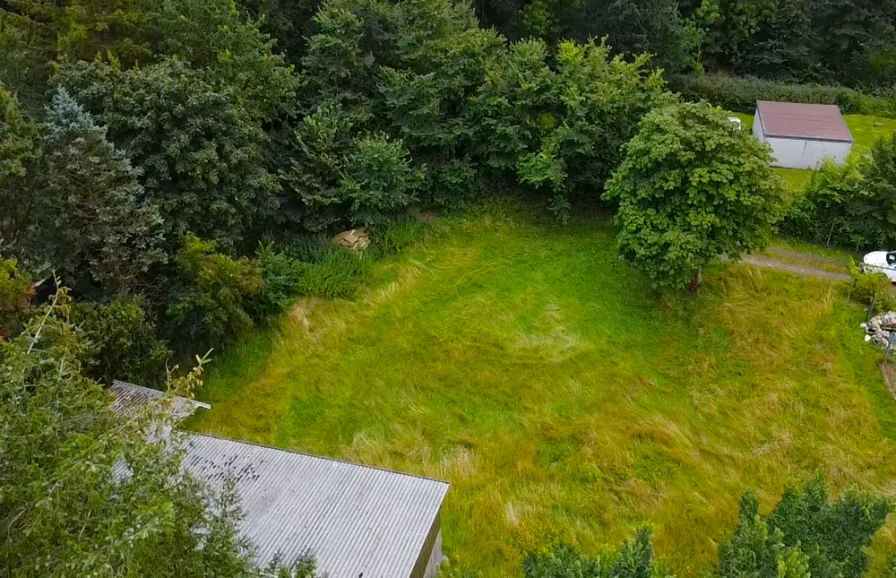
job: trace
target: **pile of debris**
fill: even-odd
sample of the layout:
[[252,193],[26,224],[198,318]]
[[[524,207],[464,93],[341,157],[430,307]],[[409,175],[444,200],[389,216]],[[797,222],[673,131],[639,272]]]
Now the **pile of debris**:
[[869,341],[881,347],[886,347],[890,338],[890,334],[896,330],[896,312],[890,311],[878,315],[870,319],[867,324],[862,324],[866,332],[865,342]]
[[338,234],[332,238],[332,243],[343,246],[352,250],[358,251],[366,249],[369,245],[369,235],[367,227],[360,227],[362,228],[348,230]]

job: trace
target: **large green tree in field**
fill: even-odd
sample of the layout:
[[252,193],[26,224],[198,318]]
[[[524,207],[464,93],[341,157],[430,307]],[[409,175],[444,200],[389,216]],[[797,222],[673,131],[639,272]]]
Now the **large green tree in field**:
[[648,275],[657,286],[682,288],[690,284],[698,288],[701,269],[724,253],[735,260],[743,253],[762,248],[769,240],[772,226],[782,215],[784,200],[782,187],[770,168],[771,154],[769,148],[729,121],[727,113],[704,103],[665,106],[649,113],[640,124],[638,134],[625,147],[625,158],[607,185],[605,198],[619,204],[616,222],[620,228],[618,243],[621,257]]

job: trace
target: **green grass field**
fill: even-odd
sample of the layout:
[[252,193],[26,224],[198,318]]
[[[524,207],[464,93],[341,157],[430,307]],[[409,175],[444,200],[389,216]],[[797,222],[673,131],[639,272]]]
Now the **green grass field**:
[[[462,217],[437,220],[428,237],[396,257],[377,262],[375,281],[354,300],[300,300],[277,329],[257,333],[214,364],[200,398],[213,404],[213,410],[188,424],[202,431],[446,479],[453,484],[443,511],[444,547],[453,564],[478,569],[485,576],[517,576],[525,552],[568,541],[589,552],[617,546],[643,524],[653,525],[657,552],[681,576],[697,576],[713,562],[720,536],[735,525],[740,492],[755,488],[766,509],[775,502],[786,484],[822,472],[837,490],[854,484],[896,497],[896,409],[877,368],[880,352],[864,345],[858,325],[864,312],[846,303],[833,283],[735,265],[709,271],[699,299],[658,299],[635,273],[616,258],[611,224],[605,221],[559,224],[497,202]],[[872,563],[878,569],[896,540],[893,522],[876,538]]]
[[[843,115],[853,137],[854,141],[853,150],[860,152],[869,153],[876,141],[896,131],[896,119],[859,115]],[[775,170],[793,190],[801,190],[810,179],[811,171],[794,169],[776,168]],[[753,115],[741,113],[732,113],[743,121],[744,130],[752,130],[754,119]]]

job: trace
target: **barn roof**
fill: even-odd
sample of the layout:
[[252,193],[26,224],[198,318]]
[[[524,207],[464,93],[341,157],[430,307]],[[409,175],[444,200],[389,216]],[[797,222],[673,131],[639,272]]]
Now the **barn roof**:
[[[116,380],[112,384],[110,391],[114,398],[112,409],[120,415],[127,417],[133,416],[144,408],[148,400],[162,397],[164,393],[160,391]],[[210,409],[210,405],[183,397],[175,396],[172,400],[172,408],[176,416],[183,418],[189,417],[197,408]]]
[[837,105],[807,104],[764,101],[758,101],[757,110],[764,134],[768,137],[791,138],[810,140],[820,140],[844,142],[853,142],[852,136]]
[[336,578],[405,578],[410,577],[422,554],[429,534],[437,520],[448,486],[445,482],[299,453],[204,435],[191,435],[184,462],[187,469],[213,486],[220,486],[228,475],[235,481],[244,513],[240,533],[254,545],[260,562],[267,563],[279,553],[284,561],[293,561],[306,550],[314,554],[321,574]]
[[[310,552],[315,556],[320,574],[335,578],[403,578],[411,576],[421,557],[428,555],[424,547],[438,521],[440,508],[449,487],[446,482],[322,457],[206,435],[188,433],[185,439],[184,466],[198,478],[219,489],[227,479],[232,480],[240,497],[244,515],[239,531],[254,547],[260,563],[267,565],[277,554],[283,562],[290,563],[303,553]],[[130,402],[118,406],[126,408],[160,393],[117,381],[112,394],[125,396]]]

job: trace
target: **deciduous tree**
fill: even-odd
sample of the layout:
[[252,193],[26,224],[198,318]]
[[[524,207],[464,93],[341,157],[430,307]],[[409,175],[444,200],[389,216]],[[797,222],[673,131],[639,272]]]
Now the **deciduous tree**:
[[[174,423],[161,409],[124,418],[112,413],[109,397],[99,384],[85,377],[81,370],[85,347],[77,329],[67,319],[68,300],[64,289],[57,294],[51,306],[35,317],[18,337],[8,342],[0,341],[0,421],[0,517],[4,530],[0,546],[0,559],[10,575],[245,577],[257,574],[236,526],[240,513],[234,491],[214,492],[182,469],[180,435],[172,430]],[[193,373],[188,380],[173,383],[173,391],[187,395],[199,376]],[[159,431],[172,431],[168,436],[150,435]]]
[[772,170],[770,148],[730,121],[724,112],[704,103],[671,105],[653,111],[644,118],[635,137],[625,146],[625,158],[607,185],[605,198],[619,204],[617,216],[619,253],[622,258],[645,273],[658,286],[682,288],[690,284],[696,290],[702,268],[724,253],[735,260],[743,253],[762,248],[770,238],[772,225],[781,217],[784,206],[783,190]]

